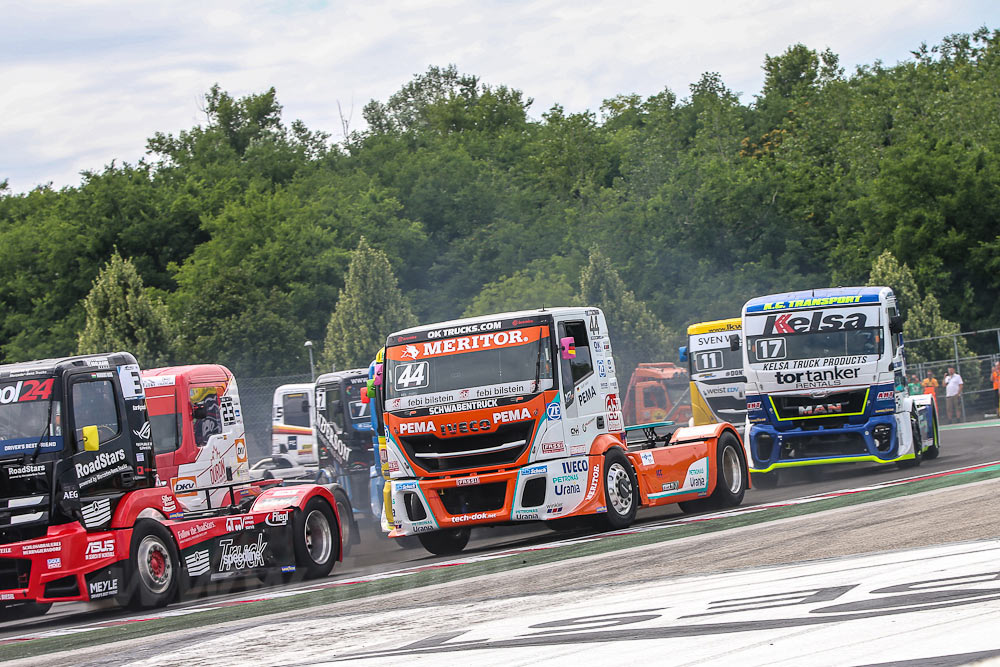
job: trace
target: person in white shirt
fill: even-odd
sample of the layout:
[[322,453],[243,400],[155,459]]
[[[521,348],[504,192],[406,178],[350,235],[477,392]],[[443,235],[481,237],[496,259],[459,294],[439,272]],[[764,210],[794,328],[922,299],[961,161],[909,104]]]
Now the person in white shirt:
[[956,372],[954,367],[949,367],[948,372],[945,378],[946,398],[946,406],[949,422],[953,423],[959,421],[961,414],[960,401],[963,385],[963,381],[960,375]]

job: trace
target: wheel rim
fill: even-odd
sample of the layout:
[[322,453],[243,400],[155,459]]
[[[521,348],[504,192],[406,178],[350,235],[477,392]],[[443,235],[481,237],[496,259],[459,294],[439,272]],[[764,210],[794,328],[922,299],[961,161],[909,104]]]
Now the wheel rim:
[[140,542],[137,561],[139,575],[145,587],[154,594],[164,593],[169,587],[173,577],[173,564],[165,544],[157,536],[149,535]]
[[326,563],[332,553],[332,534],[329,523],[325,515],[318,510],[312,510],[307,517],[304,526],[304,537],[307,550],[311,558],[315,563],[320,564]]
[[722,465],[722,469],[724,480],[731,494],[738,494],[742,486],[742,467],[735,451],[732,447],[726,447],[723,453]]
[[608,503],[619,515],[623,516],[628,514],[632,507],[633,501],[633,493],[631,480],[627,472],[620,463],[615,462],[608,466],[606,477],[606,486],[608,493]]

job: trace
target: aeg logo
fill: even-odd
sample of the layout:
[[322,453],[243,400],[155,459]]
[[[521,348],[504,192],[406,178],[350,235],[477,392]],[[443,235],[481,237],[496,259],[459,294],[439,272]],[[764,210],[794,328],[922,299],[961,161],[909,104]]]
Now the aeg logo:
[[834,331],[859,329],[865,327],[867,320],[866,314],[862,312],[844,314],[832,313],[824,315],[823,311],[812,312],[812,317],[794,316],[790,313],[779,315],[769,315],[765,322],[763,335]]

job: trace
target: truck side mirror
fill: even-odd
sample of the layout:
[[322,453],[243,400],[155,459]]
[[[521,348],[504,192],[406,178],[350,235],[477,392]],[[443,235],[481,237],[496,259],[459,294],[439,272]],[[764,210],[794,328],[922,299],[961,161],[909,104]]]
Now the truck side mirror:
[[889,324],[890,333],[895,334],[902,333],[903,329],[903,321],[902,316],[897,314],[890,317]]
[[681,346],[678,348],[679,354],[679,361],[684,362],[688,361],[688,350],[687,346]]
[[374,386],[378,387],[383,384],[384,365],[383,363],[378,363],[375,365],[373,378],[374,382]]
[[575,340],[571,335],[560,339],[559,343],[560,347],[560,354],[562,359],[567,360],[571,360],[575,358],[576,354]]
[[82,435],[84,446],[84,451],[99,451],[100,441],[98,428],[95,424],[90,426],[84,426],[82,429]]
[[732,334],[729,339],[730,343],[730,350],[734,352],[740,350],[741,343],[739,334]]
[[365,389],[362,393],[365,398],[370,400],[376,397],[376,386],[374,378],[367,380]]

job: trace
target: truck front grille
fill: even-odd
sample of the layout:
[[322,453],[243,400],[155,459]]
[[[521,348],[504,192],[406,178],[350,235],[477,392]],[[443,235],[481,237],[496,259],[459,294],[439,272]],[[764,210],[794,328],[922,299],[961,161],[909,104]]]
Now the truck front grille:
[[527,449],[533,431],[534,421],[501,425],[495,432],[461,437],[439,438],[432,434],[400,437],[399,441],[410,459],[429,472],[440,472],[509,465],[517,461]]
[[439,497],[447,512],[452,515],[464,514],[478,512],[494,511],[503,507],[507,488],[506,482],[501,482],[478,485],[439,489],[437,491]]
[[782,420],[800,420],[804,422],[827,422],[831,420],[847,420],[844,416],[864,412],[868,389],[855,390],[830,393],[824,396],[796,395],[783,395],[773,396],[774,406],[777,412],[777,416]]

